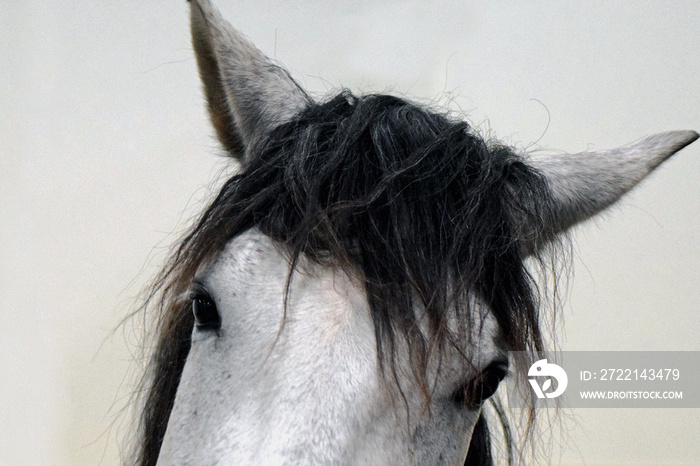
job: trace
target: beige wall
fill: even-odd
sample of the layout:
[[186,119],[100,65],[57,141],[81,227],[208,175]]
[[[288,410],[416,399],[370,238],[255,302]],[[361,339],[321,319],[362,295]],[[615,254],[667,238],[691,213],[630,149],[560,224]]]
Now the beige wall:
[[[71,2],[63,0],[27,0],[20,2],[0,1],[0,374],[0,464],[117,464],[117,439],[127,428],[119,418],[132,386],[123,377],[137,348],[138,323],[116,328],[187,219],[196,212],[223,163],[205,117],[189,39],[186,1]],[[376,1],[220,2],[225,15],[270,55],[276,55],[306,87],[319,94],[344,85],[358,92],[391,90],[429,102],[442,102],[466,113],[473,123],[520,147],[573,151],[616,146],[664,129],[700,129],[700,2],[502,2]],[[603,219],[578,230],[574,283],[565,312],[564,350],[700,350],[700,145],[684,150]],[[698,410],[577,410],[567,443],[555,450],[554,463],[696,463],[700,455]]]

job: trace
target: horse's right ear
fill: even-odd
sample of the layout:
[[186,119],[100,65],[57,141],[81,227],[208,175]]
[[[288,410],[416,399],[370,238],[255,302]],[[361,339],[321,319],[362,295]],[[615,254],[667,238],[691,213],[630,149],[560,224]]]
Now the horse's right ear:
[[286,121],[311,102],[307,95],[282,67],[275,64],[220,16],[209,0],[190,0],[192,39],[200,74],[204,87],[210,115],[218,137],[227,150],[235,157],[244,162],[251,147],[273,127]]

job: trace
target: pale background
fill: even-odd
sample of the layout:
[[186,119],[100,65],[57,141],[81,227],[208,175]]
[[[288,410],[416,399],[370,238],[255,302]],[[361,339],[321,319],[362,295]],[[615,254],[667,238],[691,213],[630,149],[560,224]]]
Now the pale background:
[[[117,465],[118,438],[129,429],[121,417],[133,385],[124,377],[138,348],[138,326],[118,324],[134,308],[135,298],[191,216],[201,208],[225,163],[206,119],[189,38],[186,1],[120,1],[1,0],[0,13],[0,465]],[[356,91],[392,91],[429,102],[449,103],[481,128],[522,148],[571,151],[618,146],[663,129],[700,129],[700,1],[559,2],[315,1],[218,1],[225,16],[270,55],[283,62],[308,89],[321,94],[344,85]],[[677,155],[604,218],[578,230],[574,281],[564,316],[563,350],[700,350],[700,142]],[[577,410],[566,441],[556,445],[552,463],[700,464],[699,410]]]

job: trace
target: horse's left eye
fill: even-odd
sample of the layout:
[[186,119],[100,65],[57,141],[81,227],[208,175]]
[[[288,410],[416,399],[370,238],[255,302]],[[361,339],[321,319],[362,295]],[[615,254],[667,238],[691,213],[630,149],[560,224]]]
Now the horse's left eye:
[[221,326],[221,319],[216,306],[212,298],[204,294],[198,294],[192,300],[192,310],[196,323],[197,328],[200,330],[219,330]]
[[474,409],[478,408],[484,402],[495,393],[500,383],[506,376],[508,372],[507,364],[502,362],[495,362],[490,364],[473,379],[452,394],[452,400],[462,406]]

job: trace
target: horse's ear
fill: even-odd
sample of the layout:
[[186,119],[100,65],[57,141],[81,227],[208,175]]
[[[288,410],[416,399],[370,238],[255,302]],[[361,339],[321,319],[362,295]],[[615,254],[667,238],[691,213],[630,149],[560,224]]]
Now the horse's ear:
[[218,137],[227,150],[243,162],[250,147],[276,125],[285,122],[310,102],[309,98],[283,68],[275,64],[220,16],[209,0],[191,0],[191,30],[194,49],[209,108],[210,115]]
[[527,253],[536,252],[539,248],[536,244],[543,244],[578,223],[590,218],[613,204],[668,158],[697,139],[699,135],[694,131],[673,131],[650,136],[632,144],[611,150],[534,158],[530,161],[530,165],[544,175],[552,196],[552,205],[544,209],[544,215],[539,219],[540,225],[529,225],[521,231],[527,240],[524,249]]

